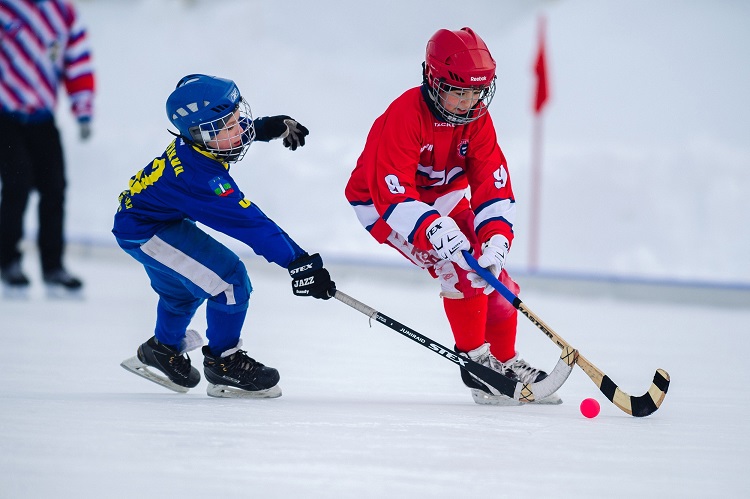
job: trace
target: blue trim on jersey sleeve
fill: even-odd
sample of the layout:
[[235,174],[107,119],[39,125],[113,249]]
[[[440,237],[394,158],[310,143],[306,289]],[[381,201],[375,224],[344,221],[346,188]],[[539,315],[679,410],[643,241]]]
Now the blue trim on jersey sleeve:
[[391,204],[385,211],[382,217],[387,223],[388,219],[392,213],[399,204],[408,202],[412,202],[416,201],[415,199],[411,198],[407,198],[397,203]]
[[374,204],[375,203],[371,200],[367,200],[369,201],[351,201],[349,202],[350,206],[370,206]]
[[414,227],[414,230],[409,234],[408,238],[408,242],[413,243],[416,232],[417,229],[421,226],[425,219],[435,214],[440,215],[439,211],[431,210],[422,215],[418,220]]
[[505,223],[509,228],[512,234],[514,233],[513,229],[513,225],[508,220],[503,217],[495,217],[486,220],[477,226],[475,230],[476,233],[479,233],[483,227],[484,227],[489,223],[496,221]]
[[489,206],[496,203],[504,201],[510,201],[511,203],[515,203],[515,199],[511,198],[506,198],[502,199],[493,199],[486,202],[480,205],[475,209],[475,213],[478,214],[480,213]]

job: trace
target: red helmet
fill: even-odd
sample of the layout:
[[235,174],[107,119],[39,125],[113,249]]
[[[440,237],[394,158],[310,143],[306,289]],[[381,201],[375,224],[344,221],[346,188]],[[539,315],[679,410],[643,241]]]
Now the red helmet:
[[[496,64],[483,40],[467,26],[457,31],[442,29],[436,32],[427,43],[424,76],[429,89],[429,93],[441,117],[447,121],[456,124],[465,124],[475,120],[486,113],[495,91],[495,74]],[[445,92],[473,89],[481,92],[474,98],[475,102],[465,113],[450,112],[445,106]]]

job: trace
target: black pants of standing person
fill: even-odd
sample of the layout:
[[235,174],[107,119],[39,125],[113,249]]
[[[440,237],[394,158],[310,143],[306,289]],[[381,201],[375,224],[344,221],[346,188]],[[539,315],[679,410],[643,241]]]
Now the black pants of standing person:
[[42,270],[45,274],[61,269],[64,246],[63,234],[65,189],[66,185],[64,159],[59,132],[51,116],[47,119],[26,122],[11,115],[0,114],[0,181],[2,185],[0,191],[0,268],[5,268],[22,259],[19,245],[23,235],[23,220],[31,192],[36,190],[39,196],[38,213],[38,244]]

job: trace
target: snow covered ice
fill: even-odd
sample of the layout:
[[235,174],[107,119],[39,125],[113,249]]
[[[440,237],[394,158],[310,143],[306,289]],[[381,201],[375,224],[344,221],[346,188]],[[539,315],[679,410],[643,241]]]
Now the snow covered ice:
[[[58,113],[68,158],[68,267],[87,283],[83,301],[46,299],[30,243],[23,266],[34,282],[29,300],[0,300],[0,497],[267,497],[271,498],[614,497],[746,497],[749,491],[748,366],[750,307],[744,302],[750,277],[747,194],[750,187],[748,66],[750,7],[737,2],[634,2],[602,5],[581,0],[546,2],[432,2],[428,14],[421,3],[381,1],[346,11],[337,2],[151,1],[78,1],[92,39],[99,90],[92,142],[82,146],[65,108]],[[322,253],[340,290],[447,346],[453,343],[433,282],[369,239],[343,198],[343,188],[372,122],[392,99],[417,82],[425,42],[438,27],[473,26],[491,47],[501,73],[491,110],[520,201],[529,199],[531,69],[538,12],[547,14],[552,100],[546,110],[541,265],[548,272],[728,283],[723,295],[686,290],[603,286],[584,294],[581,282],[549,282],[526,275],[528,207],[519,201],[519,230],[508,268],[520,281],[524,303],[632,396],[646,392],[658,367],[668,371],[673,381],[662,407],[649,418],[632,418],[611,405],[578,367],[562,389],[562,406],[485,407],[474,404],[454,365],[341,303],[293,297],[286,271],[252,256],[238,244],[255,290],[242,338],[251,356],[280,370],[283,397],[273,400],[213,399],[205,394],[205,379],[187,395],[173,393],[129,373],[118,365],[153,333],[156,299],[140,266],[115,247],[109,231],[118,196],[130,176],[168,145],[163,101],[182,75],[200,71],[236,79],[257,116],[288,113],[312,130],[306,147],[291,154],[277,143],[254,145],[232,174],[248,195],[305,247]],[[518,347],[524,359],[551,370],[561,351],[527,320],[519,317]],[[579,414],[578,403],[591,396],[601,403],[601,414],[591,421]],[[35,209],[27,215],[28,239],[33,241]],[[204,332],[203,307],[190,326]],[[199,369],[202,357],[196,350],[191,360]]]
[[[71,250],[71,266],[81,270],[88,287],[83,301],[47,300],[40,286],[33,288],[29,301],[0,301],[4,346],[0,351],[0,497],[198,497],[233,494],[243,497],[478,497],[489,493],[498,497],[626,497],[635,492],[646,497],[742,497],[749,488],[745,467],[750,455],[746,418],[750,405],[743,381],[750,374],[744,356],[750,345],[742,325],[750,321],[750,309],[570,296],[527,290],[523,302],[631,395],[641,395],[649,388],[655,368],[666,368],[673,380],[662,407],[648,418],[631,418],[608,402],[578,367],[560,391],[564,404],[557,406],[488,407],[474,404],[454,365],[339,302],[302,299],[290,294],[287,272],[256,258],[246,259],[255,289],[244,335],[249,354],[281,371],[282,398],[271,400],[213,399],[205,394],[205,379],[188,394],[176,394],[125,371],[118,364],[152,333],[156,298],[137,264],[116,249],[95,249],[82,254]],[[443,344],[452,342],[433,284],[419,273],[402,270],[332,266],[339,289]],[[518,345],[526,359],[550,370],[560,350],[522,317]],[[581,399],[595,397],[603,407],[599,416],[589,421],[578,412]],[[205,331],[202,307],[192,325]]]

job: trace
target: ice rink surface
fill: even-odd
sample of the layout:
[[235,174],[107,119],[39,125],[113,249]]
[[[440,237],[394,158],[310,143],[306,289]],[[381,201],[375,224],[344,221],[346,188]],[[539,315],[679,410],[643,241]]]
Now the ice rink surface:
[[[66,301],[47,298],[30,264],[35,283],[27,301],[0,300],[4,346],[0,351],[0,498],[44,497],[266,497],[270,498],[531,497],[744,497],[750,489],[745,467],[750,457],[748,379],[748,308],[615,300],[610,297],[565,296],[528,289],[521,294],[527,306],[633,396],[647,391],[656,368],[666,368],[673,381],[661,409],[648,418],[632,418],[611,405],[578,367],[560,392],[565,402],[559,406],[487,407],[474,404],[454,365],[339,302],[293,297],[286,271],[257,258],[245,258],[255,290],[243,337],[251,356],[280,370],[283,397],[273,400],[212,399],[205,394],[205,380],[186,395],[173,393],[125,371],[118,365],[152,334],[156,299],[140,266],[115,249],[71,249],[69,266],[87,280],[84,300]],[[435,285],[428,276],[406,270],[333,266],[332,271],[341,290],[440,343],[453,345]],[[517,345],[526,360],[551,370],[559,354],[558,348],[522,317]],[[578,403],[591,396],[603,405],[599,417],[589,420],[580,415]],[[202,307],[191,326],[205,332]],[[199,367],[202,356],[194,351],[193,363]]]
[[[748,6],[742,2],[464,1],[407,2],[383,0],[345,8],[337,1],[96,0],[78,2],[91,37],[98,82],[93,140],[82,145],[63,98],[58,115],[68,161],[67,234],[72,246],[65,263],[87,283],[83,301],[48,300],[39,282],[37,254],[28,250],[23,265],[34,281],[28,301],[0,300],[0,498],[380,498],[737,498],[750,496],[750,434],[749,305],[742,306],[750,277],[747,192],[750,181],[748,67]],[[553,287],[519,278],[525,304],[632,396],[646,392],[658,367],[668,371],[673,381],[662,407],[649,418],[632,418],[609,403],[577,367],[561,391],[561,406],[487,407],[474,404],[453,364],[341,303],[293,297],[287,272],[256,258],[245,258],[255,290],[243,336],[249,355],[280,370],[283,397],[273,400],[209,399],[204,381],[188,394],[178,395],[125,371],[118,364],[153,334],[156,300],[141,267],[115,248],[110,232],[118,196],[130,178],[171,142],[163,102],[181,76],[199,71],[235,79],[259,116],[289,113],[312,130],[304,149],[291,154],[278,143],[256,145],[232,173],[244,192],[310,252],[320,251],[330,266],[340,290],[446,346],[453,344],[435,283],[419,272],[376,265],[399,257],[376,245],[362,230],[342,194],[373,120],[404,90],[419,84],[424,43],[438,29],[471,26],[484,36],[498,63],[498,92],[490,110],[512,174],[520,211],[510,270],[527,268],[530,198],[531,110],[537,18],[546,14],[552,96],[544,118],[544,171],[540,260],[544,271],[741,284],[744,293],[729,306],[721,298],[685,300],[686,289],[664,299],[642,299],[649,289],[580,294],[581,283],[562,282]],[[525,360],[547,371],[555,366],[560,350],[522,317],[517,345]],[[601,415],[589,421],[578,412],[579,403],[590,396],[601,402]],[[27,239],[35,238],[35,200],[27,214]],[[202,308],[191,326],[205,331]]]

